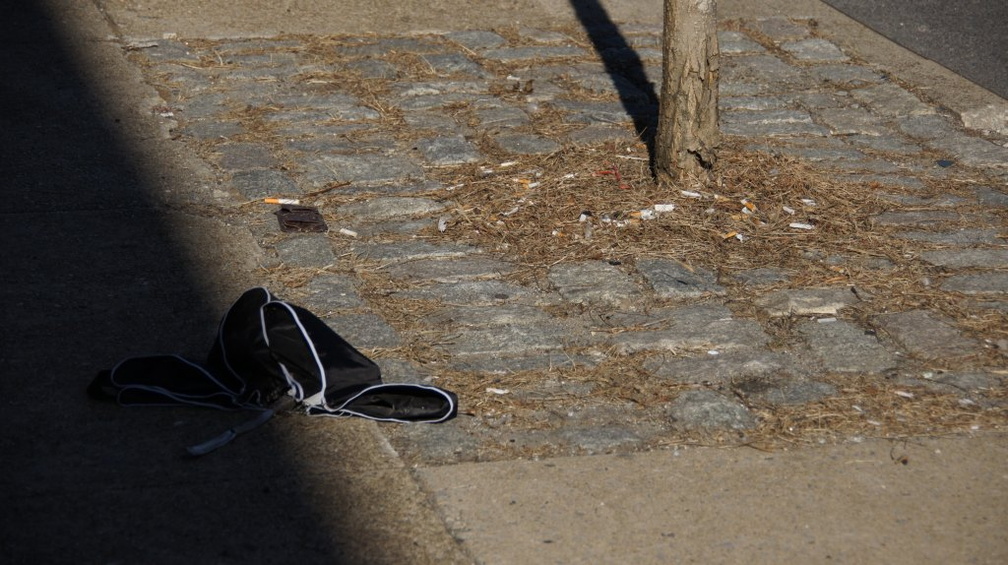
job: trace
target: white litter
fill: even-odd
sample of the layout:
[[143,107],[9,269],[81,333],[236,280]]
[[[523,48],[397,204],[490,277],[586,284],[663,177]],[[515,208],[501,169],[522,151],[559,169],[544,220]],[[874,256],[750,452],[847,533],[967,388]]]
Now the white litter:
[[655,212],[660,213],[672,212],[676,209],[676,205],[671,203],[666,204],[654,204],[653,208]]
[[486,392],[493,394],[500,395],[510,394],[508,389],[504,389],[488,387],[487,389],[486,387]]
[[351,237],[357,237],[358,233],[355,231],[345,228],[340,228],[337,233]]
[[911,399],[909,398],[914,398],[914,394],[910,392],[897,390],[898,391],[894,391],[894,394],[901,397]]
[[443,216],[439,218],[438,223],[438,228],[439,232],[443,233],[446,231],[447,227],[447,217]]
[[796,229],[809,230],[813,230],[814,226],[810,224],[797,222],[789,223],[789,227]]
[[702,198],[702,194],[698,192],[693,191],[681,190],[681,194],[684,196],[692,198]]

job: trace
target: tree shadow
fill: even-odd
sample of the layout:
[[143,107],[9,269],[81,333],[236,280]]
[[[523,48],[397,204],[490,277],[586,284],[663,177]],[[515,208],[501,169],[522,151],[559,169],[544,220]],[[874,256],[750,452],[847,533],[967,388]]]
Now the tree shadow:
[[648,77],[642,60],[637,52],[620,31],[618,26],[610,17],[604,6],[597,0],[570,0],[571,5],[592,43],[614,85],[624,109],[631,118],[637,135],[647,146],[650,161],[653,169],[659,98],[658,90]]
[[[180,226],[213,226],[205,218],[168,210],[155,195],[166,188],[158,173],[143,162],[145,153],[132,145],[146,142],[139,136],[127,139],[114,116],[136,112],[102,99],[88,79],[105,69],[81,68],[76,48],[85,39],[71,38],[66,5],[45,0],[16,0],[5,5],[0,24],[0,70],[5,79],[0,91],[0,242],[0,321],[4,338],[0,350],[1,452],[0,479],[0,545],[5,563],[123,562],[184,563],[340,562],[340,532],[321,526],[311,485],[300,477],[286,440],[276,429],[262,429],[214,456],[195,461],[183,459],[182,446],[213,436],[234,423],[217,412],[192,409],[130,409],[89,401],[84,391],[94,374],[126,356],[164,352],[204,355],[223,309],[212,274],[194,269],[191,241],[181,242]],[[207,233],[205,246],[217,244]]]

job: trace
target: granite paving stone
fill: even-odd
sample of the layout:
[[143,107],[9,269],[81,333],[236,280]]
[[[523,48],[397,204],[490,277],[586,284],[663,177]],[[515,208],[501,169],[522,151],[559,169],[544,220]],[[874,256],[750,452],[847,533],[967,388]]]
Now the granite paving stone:
[[613,449],[617,447],[641,443],[643,439],[636,430],[628,426],[611,425],[602,427],[595,425],[586,428],[566,429],[559,432],[561,438],[589,454],[602,453]]
[[435,244],[424,241],[414,240],[400,243],[361,243],[352,245],[352,252],[362,258],[386,262],[395,262],[412,261],[420,259],[437,258],[461,257],[477,251],[470,246],[455,243]]
[[307,295],[306,300],[306,305],[311,306],[318,313],[357,308],[364,306],[364,302],[356,290],[356,278],[348,275],[324,273],[313,278],[306,286]]
[[399,75],[399,69],[393,64],[384,60],[374,59],[365,59],[361,60],[351,61],[346,63],[346,68],[358,73],[361,78],[366,79],[376,79],[395,80]]
[[772,96],[722,96],[719,100],[719,109],[724,110],[743,110],[752,111],[776,109],[781,109],[787,107],[787,103],[783,98]]
[[281,171],[273,170],[251,169],[253,170],[239,170],[232,174],[231,183],[247,200],[260,200],[267,197],[273,197],[282,195],[291,196],[296,195],[301,192],[289,175]]
[[758,138],[764,136],[795,136],[799,135],[828,136],[829,130],[813,122],[811,115],[804,111],[783,109],[779,110],[751,111],[752,112],[739,111],[725,112],[722,116],[721,128],[722,132],[728,135],[732,135]]
[[275,248],[280,260],[287,265],[297,267],[324,267],[334,264],[336,260],[329,237],[324,234],[312,234],[291,236],[276,243]]
[[351,155],[329,154],[320,154],[307,157],[300,164],[305,170],[304,178],[315,189],[321,188],[330,183],[348,181],[357,184],[378,184],[422,178],[424,174],[422,168],[410,159],[397,155],[371,154]]
[[508,42],[506,39],[500,35],[491,31],[477,30],[467,30],[463,31],[454,31],[446,34],[445,37],[471,50],[484,50],[500,46]]
[[985,294],[1008,294],[1008,272],[997,271],[990,272],[961,274],[950,276],[941,283],[942,290],[970,295]]
[[386,37],[382,38],[358,37],[346,39],[342,44],[334,46],[333,50],[342,55],[353,57],[379,57],[392,52],[427,53],[434,53],[443,51],[443,47],[424,37]]
[[460,53],[434,53],[421,55],[421,59],[436,73],[441,76],[459,74],[479,76],[489,76],[490,74],[474,61],[465,55]]
[[448,106],[460,104],[466,105],[475,104],[486,98],[474,93],[456,92],[450,92],[439,94],[422,94],[411,96],[402,97],[392,102],[392,105],[405,112],[413,112],[427,110],[440,109]]
[[183,127],[176,129],[179,134],[203,140],[217,140],[224,139],[239,135],[245,131],[241,124],[235,122],[223,121],[193,120],[195,121],[187,121]]
[[859,101],[870,106],[875,111],[884,116],[899,117],[932,114],[936,111],[911,93],[893,84],[880,84],[864,88],[851,90],[850,94]]
[[185,99],[176,103],[180,116],[188,120],[217,117],[229,111],[229,102],[227,97],[222,93],[210,93],[196,97]]
[[[386,153],[395,151],[397,146],[394,140],[369,137],[361,135],[357,135],[357,131],[341,125],[328,129],[322,129],[317,125],[309,128],[316,130],[308,137],[286,139],[284,144],[290,150],[312,155],[327,154],[337,154]],[[293,127],[293,124],[287,124],[289,134],[303,134],[303,130]],[[298,161],[305,160],[301,156]],[[327,116],[321,119],[328,120]]]
[[486,91],[488,86],[483,82],[470,80],[464,81],[446,81],[409,82],[393,85],[393,92],[400,97],[404,98],[426,96],[437,96],[460,93],[473,94],[480,94]]
[[704,304],[704,305],[680,307],[672,311],[671,325],[667,329],[623,332],[612,336],[608,341],[617,353],[630,354],[642,351],[712,351],[722,352],[761,347],[768,342],[769,338],[758,323],[752,320],[733,318],[730,311],[723,306]]
[[437,347],[454,356],[491,356],[498,360],[502,357],[519,357],[539,354],[545,351],[560,351],[566,346],[561,334],[555,328],[536,325],[529,326],[509,324],[467,329],[447,338],[447,342],[439,343]]
[[575,46],[548,46],[522,47],[501,47],[484,50],[480,54],[488,59],[504,62],[524,61],[538,59],[585,57],[589,54],[582,48]]
[[800,380],[779,380],[775,382],[747,381],[736,384],[732,389],[744,397],[747,402],[754,402],[779,405],[798,405],[818,402],[826,398],[836,395],[838,391],[834,385],[820,381]]
[[794,274],[784,269],[769,267],[745,270],[734,274],[735,279],[748,286],[759,286],[770,285],[786,281]]
[[826,322],[821,321],[801,324],[797,329],[797,333],[803,337],[809,352],[819,360],[827,371],[842,373],[882,373],[896,367],[898,363],[897,357],[882,346],[874,335],[846,321],[837,320]]
[[496,279],[512,272],[516,267],[512,264],[489,257],[479,256],[471,257],[467,256],[455,259],[432,258],[428,259],[422,259],[390,265],[385,271],[391,279],[411,279],[421,281],[432,281],[442,283],[453,283],[470,280]]
[[862,108],[829,108],[819,110],[815,113],[817,118],[823,123],[829,126],[832,134],[845,136],[856,134],[875,136],[880,136],[891,134],[891,130],[880,124],[879,118]]
[[847,288],[814,288],[810,289],[789,289],[777,291],[754,298],[754,303],[764,311],[770,317],[794,316],[834,316],[842,309],[857,302],[856,296]]
[[462,303],[457,305],[444,307],[424,317],[424,323],[434,326],[468,327],[512,325],[549,324],[554,322],[553,317],[539,307],[510,303],[487,306]]
[[811,34],[808,27],[800,23],[792,21],[786,17],[772,17],[768,18],[761,18],[748,24],[754,30],[777,42],[792,40],[802,39]]
[[[567,112],[566,120],[574,123],[597,124],[611,124],[632,123],[633,119],[624,106],[617,102],[589,102],[566,100],[554,100],[550,104]],[[650,114],[655,112],[651,109]]]
[[617,267],[603,261],[593,261],[578,263],[563,263],[553,266],[549,271],[549,280],[564,299],[570,302],[582,304],[595,304],[630,307],[642,294],[635,280]]
[[748,53],[755,53],[764,52],[765,48],[758,43],[754,41],[745,33],[734,31],[718,31],[719,51],[724,55],[730,55]]
[[193,63],[199,62],[200,58],[198,54],[187,45],[180,41],[168,39],[164,39],[130,47],[134,49],[141,50],[144,56],[153,61],[185,61]]
[[957,160],[972,167],[1008,170],[1008,147],[1003,147],[987,140],[969,136],[955,131],[955,134],[930,140],[925,143],[933,149],[941,151],[947,154],[956,156]]
[[921,259],[933,265],[949,268],[985,268],[989,269],[1002,268],[1008,268],[1008,248],[959,248],[955,249],[946,249],[923,251],[920,255]]
[[902,176],[885,174],[861,173],[849,173],[836,176],[842,182],[846,182],[868,184],[876,184],[888,187],[895,187],[916,190],[922,190],[926,188],[925,184],[919,179],[915,177]]
[[494,137],[494,141],[505,151],[515,154],[526,155],[546,154],[554,152],[560,149],[560,145],[556,142],[548,138],[535,135],[523,134],[502,134]]
[[524,26],[518,29],[518,34],[522,37],[538,43],[549,44],[561,44],[571,42],[571,38],[563,33],[537,28]]
[[897,127],[904,133],[909,136],[920,139],[932,140],[942,138],[956,133],[952,122],[944,116],[935,113],[929,114],[900,116],[896,121]]
[[[877,135],[856,133],[846,136],[846,141],[856,146],[876,151],[891,153],[910,154],[919,154],[922,150],[921,146],[917,145],[895,136],[887,134],[884,128],[878,128]],[[920,182],[917,178],[912,180]]]
[[921,210],[919,211],[887,211],[872,218],[872,222],[878,225],[885,226],[934,226],[945,225],[949,223],[957,223],[961,217],[959,212],[947,210]]
[[568,140],[575,145],[599,145],[609,143],[626,143],[635,141],[637,137],[632,130],[625,128],[598,126],[590,126],[571,132],[568,136]]
[[324,317],[323,321],[343,338],[365,353],[372,349],[379,348],[391,349],[402,346],[402,340],[398,332],[383,319],[377,315],[368,313],[362,314],[346,314]]
[[772,92],[782,92],[802,90],[811,85],[812,81],[810,75],[772,55],[740,55],[733,57],[727,57],[722,61],[721,78],[728,83],[748,83],[758,85],[763,89]]
[[571,353],[564,350],[557,349],[544,351],[532,351],[527,355],[511,356],[504,358],[498,355],[492,354],[481,356],[467,356],[452,360],[451,365],[453,369],[488,375],[498,375],[532,371],[548,372],[560,369],[595,367],[604,359],[599,353],[594,355]]
[[963,205],[968,201],[964,198],[951,195],[940,195],[936,197],[925,197],[914,195],[883,193],[878,194],[882,199],[902,205],[910,207],[931,208],[951,208]]
[[878,326],[907,351],[911,355],[924,359],[939,359],[967,355],[976,352],[977,345],[974,340],[963,336],[941,315],[924,310],[914,310],[879,315],[876,319]]
[[406,125],[417,130],[429,130],[444,134],[459,134],[466,131],[454,118],[437,111],[419,110],[421,111],[412,111],[403,113],[403,119]]
[[932,378],[933,381],[948,385],[969,392],[973,392],[984,389],[989,389],[999,385],[1002,379],[991,374],[976,372],[950,372],[938,374]]
[[975,196],[978,201],[985,206],[993,208],[1004,209],[1008,209],[1008,193],[1003,190],[998,190],[988,186],[975,187]]
[[779,46],[785,51],[789,53],[799,61],[812,62],[830,62],[845,61],[849,59],[836,45],[826,40],[817,38],[796,41],[784,42]]
[[658,377],[685,384],[724,384],[740,379],[778,378],[785,375],[798,376],[808,373],[807,362],[790,353],[742,350],[743,351],[712,354],[705,352],[698,356],[683,356],[671,354],[650,355],[643,364],[643,368]]
[[895,237],[924,242],[951,245],[997,245],[1005,243],[998,230],[994,228],[962,228],[957,230],[947,231],[908,231],[897,233]]
[[393,219],[426,215],[439,213],[447,207],[446,203],[427,198],[417,197],[373,197],[360,200],[340,206],[337,210],[337,216],[360,221],[381,221]]
[[496,107],[480,109],[476,111],[476,115],[483,127],[488,128],[513,128],[528,124],[530,120],[528,114],[519,108],[507,106]]
[[460,135],[420,139],[414,145],[420,152],[425,162],[434,166],[450,166],[478,162],[483,158],[475,146]]
[[725,429],[732,430],[743,430],[755,427],[758,419],[744,406],[736,401],[714,391],[702,389],[686,391],[682,393],[670,404],[667,413],[674,427],[689,429],[698,429],[712,431]]
[[219,155],[218,164],[222,169],[238,171],[259,168],[269,168],[277,166],[277,162],[270,148],[264,144],[239,142],[225,144],[216,148]]
[[872,70],[859,65],[843,64],[827,64],[817,66],[809,70],[810,75],[823,82],[838,85],[855,86],[855,87],[881,83],[883,80],[879,74]]
[[529,300],[535,300],[536,293],[528,288],[513,283],[497,280],[488,280],[484,281],[462,281],[450,283],[440,283],[416,287],[392,293],[393,297],[417,300],[440,300],[448,303],[467,304],[471,305],[494,304],[524,299]]
[[716,273],[699,267],[690,268],[680,262],[662,259],[642,260],[637,262],[637,269],[660,297],[674,299],[694,298],[707,295],[722,296],[726,294],[725,288],[718,284]]

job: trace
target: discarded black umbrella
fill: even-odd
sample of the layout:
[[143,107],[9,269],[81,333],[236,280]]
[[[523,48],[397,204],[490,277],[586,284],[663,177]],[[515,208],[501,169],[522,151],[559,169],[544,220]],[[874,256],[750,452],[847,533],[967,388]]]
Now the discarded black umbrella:
[[176,355],[163,355],[125,359],[111,369],[99,373],[87,389],[93,398],[115,401],[122,405],[194,405],[229,410],[248,410],[260,412],[255,418],[213,439],[188,449],[192,455],[202,455],[226,444],[239,434],[265,423],[275,413],[271,406],[286,395],[303,407],[308,414],[335,417],[356,416],[380,421],[437,423],[449,420],[457,414],[457,398],[455,394],[437,387],[423,385],[383,383],[378,366],[341,337],[310,311],[278,299],[262,287],[248,290],[233,304],[220,323],[217,337],[204,364],[195,363]]

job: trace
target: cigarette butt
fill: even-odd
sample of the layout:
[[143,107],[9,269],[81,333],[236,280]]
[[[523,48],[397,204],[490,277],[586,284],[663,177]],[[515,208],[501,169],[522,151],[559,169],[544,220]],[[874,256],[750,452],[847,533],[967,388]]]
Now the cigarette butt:
[[351,237],[356,237],[359,235],[356,231],[345,228],[340,228],[339,231],[340,234],[345,235]]
[[268,204],[293,205],[300,205],[301,201],[297,199],[281,198],[265,198],[264,202]]

